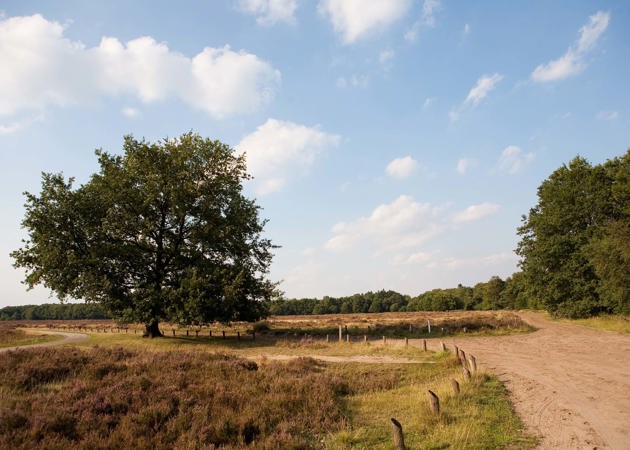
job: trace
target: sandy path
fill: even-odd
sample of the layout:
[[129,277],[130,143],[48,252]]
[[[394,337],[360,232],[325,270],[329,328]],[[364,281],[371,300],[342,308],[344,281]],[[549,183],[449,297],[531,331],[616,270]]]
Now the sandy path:
[[41,347],[47,347],[56,345],[69,344],[80,342],[88,338],[88,334],[78,333],[72,333],[52,331],[30,330],[24,330],[29,333],[34,334],[59,335],[64,337],[58,340],[36,344],[19,346],[9,347],[0,348],[0,353],[19,349],[23,349]]
[[[540,313],[522,313],[522,318],[540,330],[531,334],[500,337],[447,339],[445,343],[458,346],[465,351],[474,355],[481,366],[498,375],[511,393],[515,409],[530,431],[543,436],[539,449],[607,449],[622,450],[630,448],[630,335],[595,330],[580,326],[547,321]],[[433,347],[437,347],[439,342],[433,341]]]

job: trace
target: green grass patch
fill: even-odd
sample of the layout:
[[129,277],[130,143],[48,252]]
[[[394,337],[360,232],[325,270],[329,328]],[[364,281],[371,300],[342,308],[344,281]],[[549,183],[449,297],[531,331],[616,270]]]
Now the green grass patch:
[[[395,372],[399,381],[389,389],[358,389],[348,398],[349,427],[329,435],[325,442],[325,447],[331,449],[343,448],[352,449],[393,449],[390,418],[396,418],[402,425],[407,449],[490,449],[511,448],[526,449],[535,447],[537,440],[525,434],[521,423],[512,411],[505,389],[496,378],[485,375],[479,375],[469,382],[463,382],[459,365],[454,358],[447,358],[439,365],[421,365],[387,366],[379,377]],[[438,417],[429,410],[427,392],[429,388],[439,396],[442,410]],[[346,377],[356,380],[359,370],[351,365],[338,365],[335,370],[345,373]],[[461,390],[459,396],[452,393],[451,378],[460,381]]]
[[630,317],[621,315],[604,315],[583,319],[576,319],[572,320],[568,319],[561,319],[561,321],[568,323],[573,323],[591,328],[608,331],[613,331],[623,333],[630,333]]

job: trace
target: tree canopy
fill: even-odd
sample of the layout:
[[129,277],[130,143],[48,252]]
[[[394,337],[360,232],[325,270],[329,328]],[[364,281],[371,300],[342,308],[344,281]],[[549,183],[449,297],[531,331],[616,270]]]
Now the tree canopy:
[[612,159],[600,165],[593,166],[583,158],[578,157],[554,171],[538,188],[538,204],[525,216],[518,232],[521,237],[517,252],[522,258],[520,264],[524,274],[526,291],[554,315],[570,317],[583,317],[604,312],[629,314],[630,308],[630,150],[624,156]]
[[66,180],[62,174],[42,173],[42,192],[38,195],[26,193],[26,212],[22,225],[29,232],[23,247],[13,252],[14,266],[26,269],[25,282],[30,288],[40,283],[55,292],[61,300],[70,297],[100,303],[118,319],[145,323],[148,336],[160,336],[158,323],[165,320],[188,324],[197,322],[255,320],[266,315],[268,302],[275,294],[276,285],[267,279],[274,244],[262,235],[266,221],[259,218],[260,208],[242,193],[242,183],[249,178],[244,157],[223,143],[190,133],[177,138],[151,143],[128,136],[124,140],[122,156],[96,150],[100,169],[84,184],[75,189],[73,177]]

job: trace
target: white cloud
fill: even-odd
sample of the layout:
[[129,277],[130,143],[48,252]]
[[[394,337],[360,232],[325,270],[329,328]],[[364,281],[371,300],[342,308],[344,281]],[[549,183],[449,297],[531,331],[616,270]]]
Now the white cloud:
[[435,104],[436,99],[435,97],[428,97],[424,100],[423,105],[423,109],[428,109],[434,102]]
[[491,91],[495,88],[496,84],[502,80],[503,76],[495,72],[493,75],[484,75],[479,78],[475,86],[469,91],[468,95],[462,104],[458,108],[454,109],[449,112],[449,117],[452,122],[457,121],[463,111],[470,107],[474,107],[482,101],[488,94]]
[[496,213],[500,208],[499,204],[487,203],[480,203],[482,204],[472,205],[468,207],[464,210],[456,214],[453,219],[454,223],[458,224],[465,222],[475,221],[492,214]]
[[426,27],[431,28],[435,27],[436,23],[435,13],[441,8],[441,0],[424,0],[422,8],[422,15],[421,19],[415,22],[412,26],[404,35],[405,40],[411,43],[415,42],[422,27]]
[[[499,205],[490,203],[473,204],[462,211],[448,215],[448,206],[435,206],[428,203],[419,203],[412,196],[402,195],[391,203],[378,205],[369,216],[346,222],[339,222],[332,227],[333,236],[325,243],[325,249],[332,252],[339,253],[351,250],[355,251],[366,250],[373,255],[391,254],[395,264],[408,264],[429,258],[427,252],[420,248],[430,240],[445,233],[459,229],[463,224],[477,220],[495,213],[500,209]],[[408,254],[400,254],[406,250]]]
[[586,56],[595,46],[600,37],[607,28],[610,20],[610,13],[600,11],[589,17],[589,22],[580,29],[580,35],[577,41],[568,49],[566,53],[559,58],[538,66],[532,72],[531,77],[534,81],[541,82],[546,82],[560,80],[580,73],[584,68],[586,64],[584,60]]
[[303,171],[309,167],[322,152],[331,147],[337,146],[340,140],[339,136],[323,132],[317,127],[308,127],[290,122],[277,120],[270,118],[252,133],[244,137],[235,149],[246,154],[248,170],[255,178],[255,189],[258,194],[263,195],[276,191],[282,190],[288,179],[297,172]]
[[471,28],[469,24],[467,22],[464,26],[463,31],[463,35],[466,36],[470,34]]
[[257,16],[257,24],[264,26],[271,26],[280,22],[284,22],[290,24],[295,24],[296,20],[294,15],[297,8],[297,0],[240,0],[237,7],[243,12]]
[[526,165],[532,162],[535,156],[532,152],[524,154],[518,146],[512,146],[507,147],[503,150],[498,163],[499,170],[513,174],[518,172]]
[[619,115],[620,114],[616,111],[599,111],[597,114],[597,119],[601,120],[605,120],[612,121],[618,119]]
[[320,0],[318,7],[319,12],[330,20],[336,32],[341,34],[344,44],[351,44],[375,31],[379,31],[387,28],[402,17],[407,11],[411,4],[411,0],[372,0],[368,1],[360,0]]
[[417,246],[428,239],[441,233],[448,227],[439,220],[438,215],[442,210],[427,203],[418,203],[411,196],[403,195],[389,204],[383,204],[376,207],[368,217],[362,217],[354,221],[337,223],[332,229],[334,236],[326,242],[325,248],[330,251],[339,252],[347,250],[359,245],[366,245],[375,247],[376,253],[387,252],[402,248],[409,248]]
[[64,27],[58,23],[49,21],[40,15],[15,17],[0,21],[0,88],[0,114],[11,115],[26,110],[41,110],[49,106],[67,106],[92,102],[102,96],[131,95],[146,104],[175,98],[218,118],[255,111],[271,99],[281,80],[281,73],[255,55],[243,51],[235,52],[228,47],[218,48],[207,47],[191,58],[169,49],[167,45],[145,36],[122,43],[115,37],[104,37],[97,47],[87,48],[80,42],[70,40],[64,36]]
[[124,107],[121,111],[123,115],[129,118],[136,118],[140,116],[141,114],[139,110],[135,108],[131,107]]
[[431,269],[448,270],[468,269],[472,268],[489,267],[500,265],[503,265],[508,262],[514,262],[518,259],[514,253],[498,253],[481,257],[461,258],[455,258],[451,257],[438,260],[433,260],[427,263],[426,267]]
[[407,178],[415,172],[420,168],[420,164],[410,156],[405,156],[407,157],[397,158],[391,161],[386,168],[386,173],[390,176],[394,178],[401,179]]
[[475,166],[476,166],[476,160],[469,158],[460,158],[457,163],[456,170],[459,174],[464,174],[469,170]]
[[503,76],[497,73],[490,76],[484,75],[478,79],[477,83],[470,91],[464,103],[469,104],[476,105],[487,96],[488,93],[494,89],[497,83],[503,79]]

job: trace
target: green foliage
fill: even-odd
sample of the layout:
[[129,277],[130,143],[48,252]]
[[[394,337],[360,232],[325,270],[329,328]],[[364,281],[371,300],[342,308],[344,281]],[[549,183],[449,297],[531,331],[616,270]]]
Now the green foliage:
[[573,318],[584,317],[604,312],[620,313],[627,312],[630,307],[630,245],[628,240],[630,223],[630,150],[625,156],[608,161],[601,165],[593,166],[580,156],[555,171],[538,188],[538,203],[523,220],[518,232],[521,237],[517,250],[522,259],[520,264],[524,274],[526,289],[535,299],[554,315]]
[[26,214],[22,224],[30,234],[22,249],[12,252],[16,267],[26,268],[26,284],[30,287],[41,284],[55,292],[59,298],[74,297],[101,304],[118,319],[145,323],[149,335],[159,335],[158,321],[169,320],[187,324],[196,322],[246,320],[255,320],[267,314],[266,302],[275,295],[275,285],[265,278],[271,261],[273,245],[262,234],[265,221],[258,218],[259,206],[242,195],[242,182],[248,178],[244,156],[237,156],[227,145],[189,133],[176,139],[166,140],[154,144],[125,137],[122,156],[97,151],[100,168],[84,186],[74,189],[72,177],[67,182],[61,174],[42,174],[42,193],[38,196],[26,192]]
[[51,304],[12,306],[5,307],[0,309],[0,320],[77,320],[81,319],[86,320],[110,319],[111,315],[99,304],[83,303],[65,303],[63,304]]
[[270,302],[270,313],[274,315],[344,314],[395,312],[467,310],[489,310],[523,308],[538,308],[537,304],[533,302],[525,289],[521,272],[516,274],[504,281],[499,276],[494,276],[487,282],[478,283],[473,287],[467,287],[460,284],[457,288],[431,290],[414,297],[403,295],[394,291],[387,291],[369,292],[345,297],[335,298],[327,296],[321,299],[278,299]]

